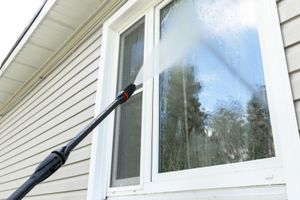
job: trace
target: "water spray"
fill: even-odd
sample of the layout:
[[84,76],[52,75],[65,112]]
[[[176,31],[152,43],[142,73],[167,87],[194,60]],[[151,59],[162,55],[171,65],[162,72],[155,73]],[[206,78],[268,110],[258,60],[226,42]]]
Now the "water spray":
[[96,117],[83,129],[70,141],[64,146],[52,152],[40,163],[34,172],[25,183],[18,188],[7,200],[20,200],[37,185],[49,177],[59,169],[67,161],[68,157],[71,152],[85,137],[117,107],[122,104],[126,102],[132,95],[136,89],[135,84],[130,84],[119,93],[114,101],[100,114]]

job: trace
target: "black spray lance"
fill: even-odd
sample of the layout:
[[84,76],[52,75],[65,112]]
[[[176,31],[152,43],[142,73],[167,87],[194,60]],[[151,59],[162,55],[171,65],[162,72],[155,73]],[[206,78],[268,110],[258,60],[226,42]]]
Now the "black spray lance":
[[70,141],[64,146],[59,149],[54,151],[43,160],[38,166],[34,172],[25,183],[18,188],[7,200],[20,200],[38,184],[46,179],[50,176],[62,166],[67,160],[70,153],[100,122],[102,122],[116,107],[125,102],[129,99],[136,89],[136,87],[134,84],[130,84],[120,92],[116,98],[101,114],[96,117]]

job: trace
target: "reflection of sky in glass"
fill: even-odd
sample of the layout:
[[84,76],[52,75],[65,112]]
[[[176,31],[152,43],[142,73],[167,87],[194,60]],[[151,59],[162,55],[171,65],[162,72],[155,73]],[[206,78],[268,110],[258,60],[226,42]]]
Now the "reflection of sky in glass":
[[[248,0],[240,1],[233,0],[213,1],[204,1],[197,3],[197,9],[199,20],[199,25],[203,34],[204,41],[195,48],[190,51],[188,57],[182,62],[194,65],[195,67],[197,81],[201,81],[202,90],[199,95],[200,101],[203,107],[209,111],[213,111],[221,100],[226,102],[237,101],[246,109],[247,103],[251,98],[261,87],[265,85],[264,80],[258,34],[255,23],[256,21],[256,15],[254,7],[254,3]],[[208,10],[209,5],[211,5],[211,10]],[[267,99],[262,99],[265,103]],[[223,8],[226,3],[226,9]]]
[[[217,102],[221,100],[223,101],[235,99],[235,100],[239,100],[242,105],[246,105],[246,102],[248,102],[253,94],[259,87],[264,85],[264,81],[262,67],[262,63],[260,55],[260,50],[258,38],[256,30],[252,29],[245,29],[244,31],[239,33],[239,39],[225,38],[220,38],[213,41],[209,41],[209,45],[202,45],[198,49],[193,49],[190,55],[185,62],[192,64],[196,67],[196,77],[201,83],[203,89],[200,95],[200,100],[206,109],[212,111]],[[222,47],[218,46],[220,43],[224,45]]]

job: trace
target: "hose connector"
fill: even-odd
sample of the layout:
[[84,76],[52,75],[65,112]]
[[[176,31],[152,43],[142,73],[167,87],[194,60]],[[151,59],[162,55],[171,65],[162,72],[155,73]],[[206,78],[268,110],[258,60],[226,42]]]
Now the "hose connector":
[[121,91],[117,97],[117,99],[120,103],[121,104],[127,101],[132,95],[136,89],[136,85],[132,83],[129,85]]

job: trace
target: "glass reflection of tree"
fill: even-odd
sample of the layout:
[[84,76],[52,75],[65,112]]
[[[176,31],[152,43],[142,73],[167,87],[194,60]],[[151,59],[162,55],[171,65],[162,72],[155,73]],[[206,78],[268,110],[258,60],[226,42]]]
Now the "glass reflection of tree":
[[230,101],[220,103],[213,113],[207,113],[202,109],[199,97],[202,87],[195,77],[194,66],[188,66],[186,67],[175,67],[162,74],[160,78],[160,172],[172,171],[192,168],[245,161],[271,157],[275,155],[274,151],[270,121],[267,104],[265,87],[259,87],[245,106],[234,99]]
[[207,160],[206,165],[212,165],[229,163],[273,157],[275,155],[269,114],[267,104],[265,87],[259,87],[253,95],[246,105],[247,107],[246,114],[243,109],[243,105],[241,105],[237,102],[233,101],[219,105],[217,109],[210,117],[208,125],[211,131],[211,135],[208,139],[208,143],[206,151],[208,159]]
[[258,89],[253,95],[251,99],[247,105],[247,134],[249,138],[248,141],[248,159],[251,160],[264,158],[271,157],[275,155],[272,135],[272,131],[270,121],[269,111],[268,109],[267,100],[263,99],[263,97],[266,97],[266,91],[264,86]]
[[245,156],[245,150],[244,146],[247,136],[244,127],[245,122],[244,117],[244,113],[241,105],[238,102],[232,101],[228,103],[222,103],[212,115],[209,121],[209,126],[211,130],[211,135],[209,138],[209,142],[210,148],[208,163],[207,161],[206,165],[212,165],[229,163],[242,161]]
[[161,75],[160,86],[160,134],[160,171],[169,171],[180,170],[199,166],[200,158],[204,156],[199,155],[199,146],[193,144],[195,138],[199,138],[197,136],[201,135],[200,139],[205,137],[204,124],[206,114],[200,110],[201,105],[198,97],[201,90],[201,86],[199,82],[196,81],[195,77],[194,66],[185,66],[183,67],[175,67]]

